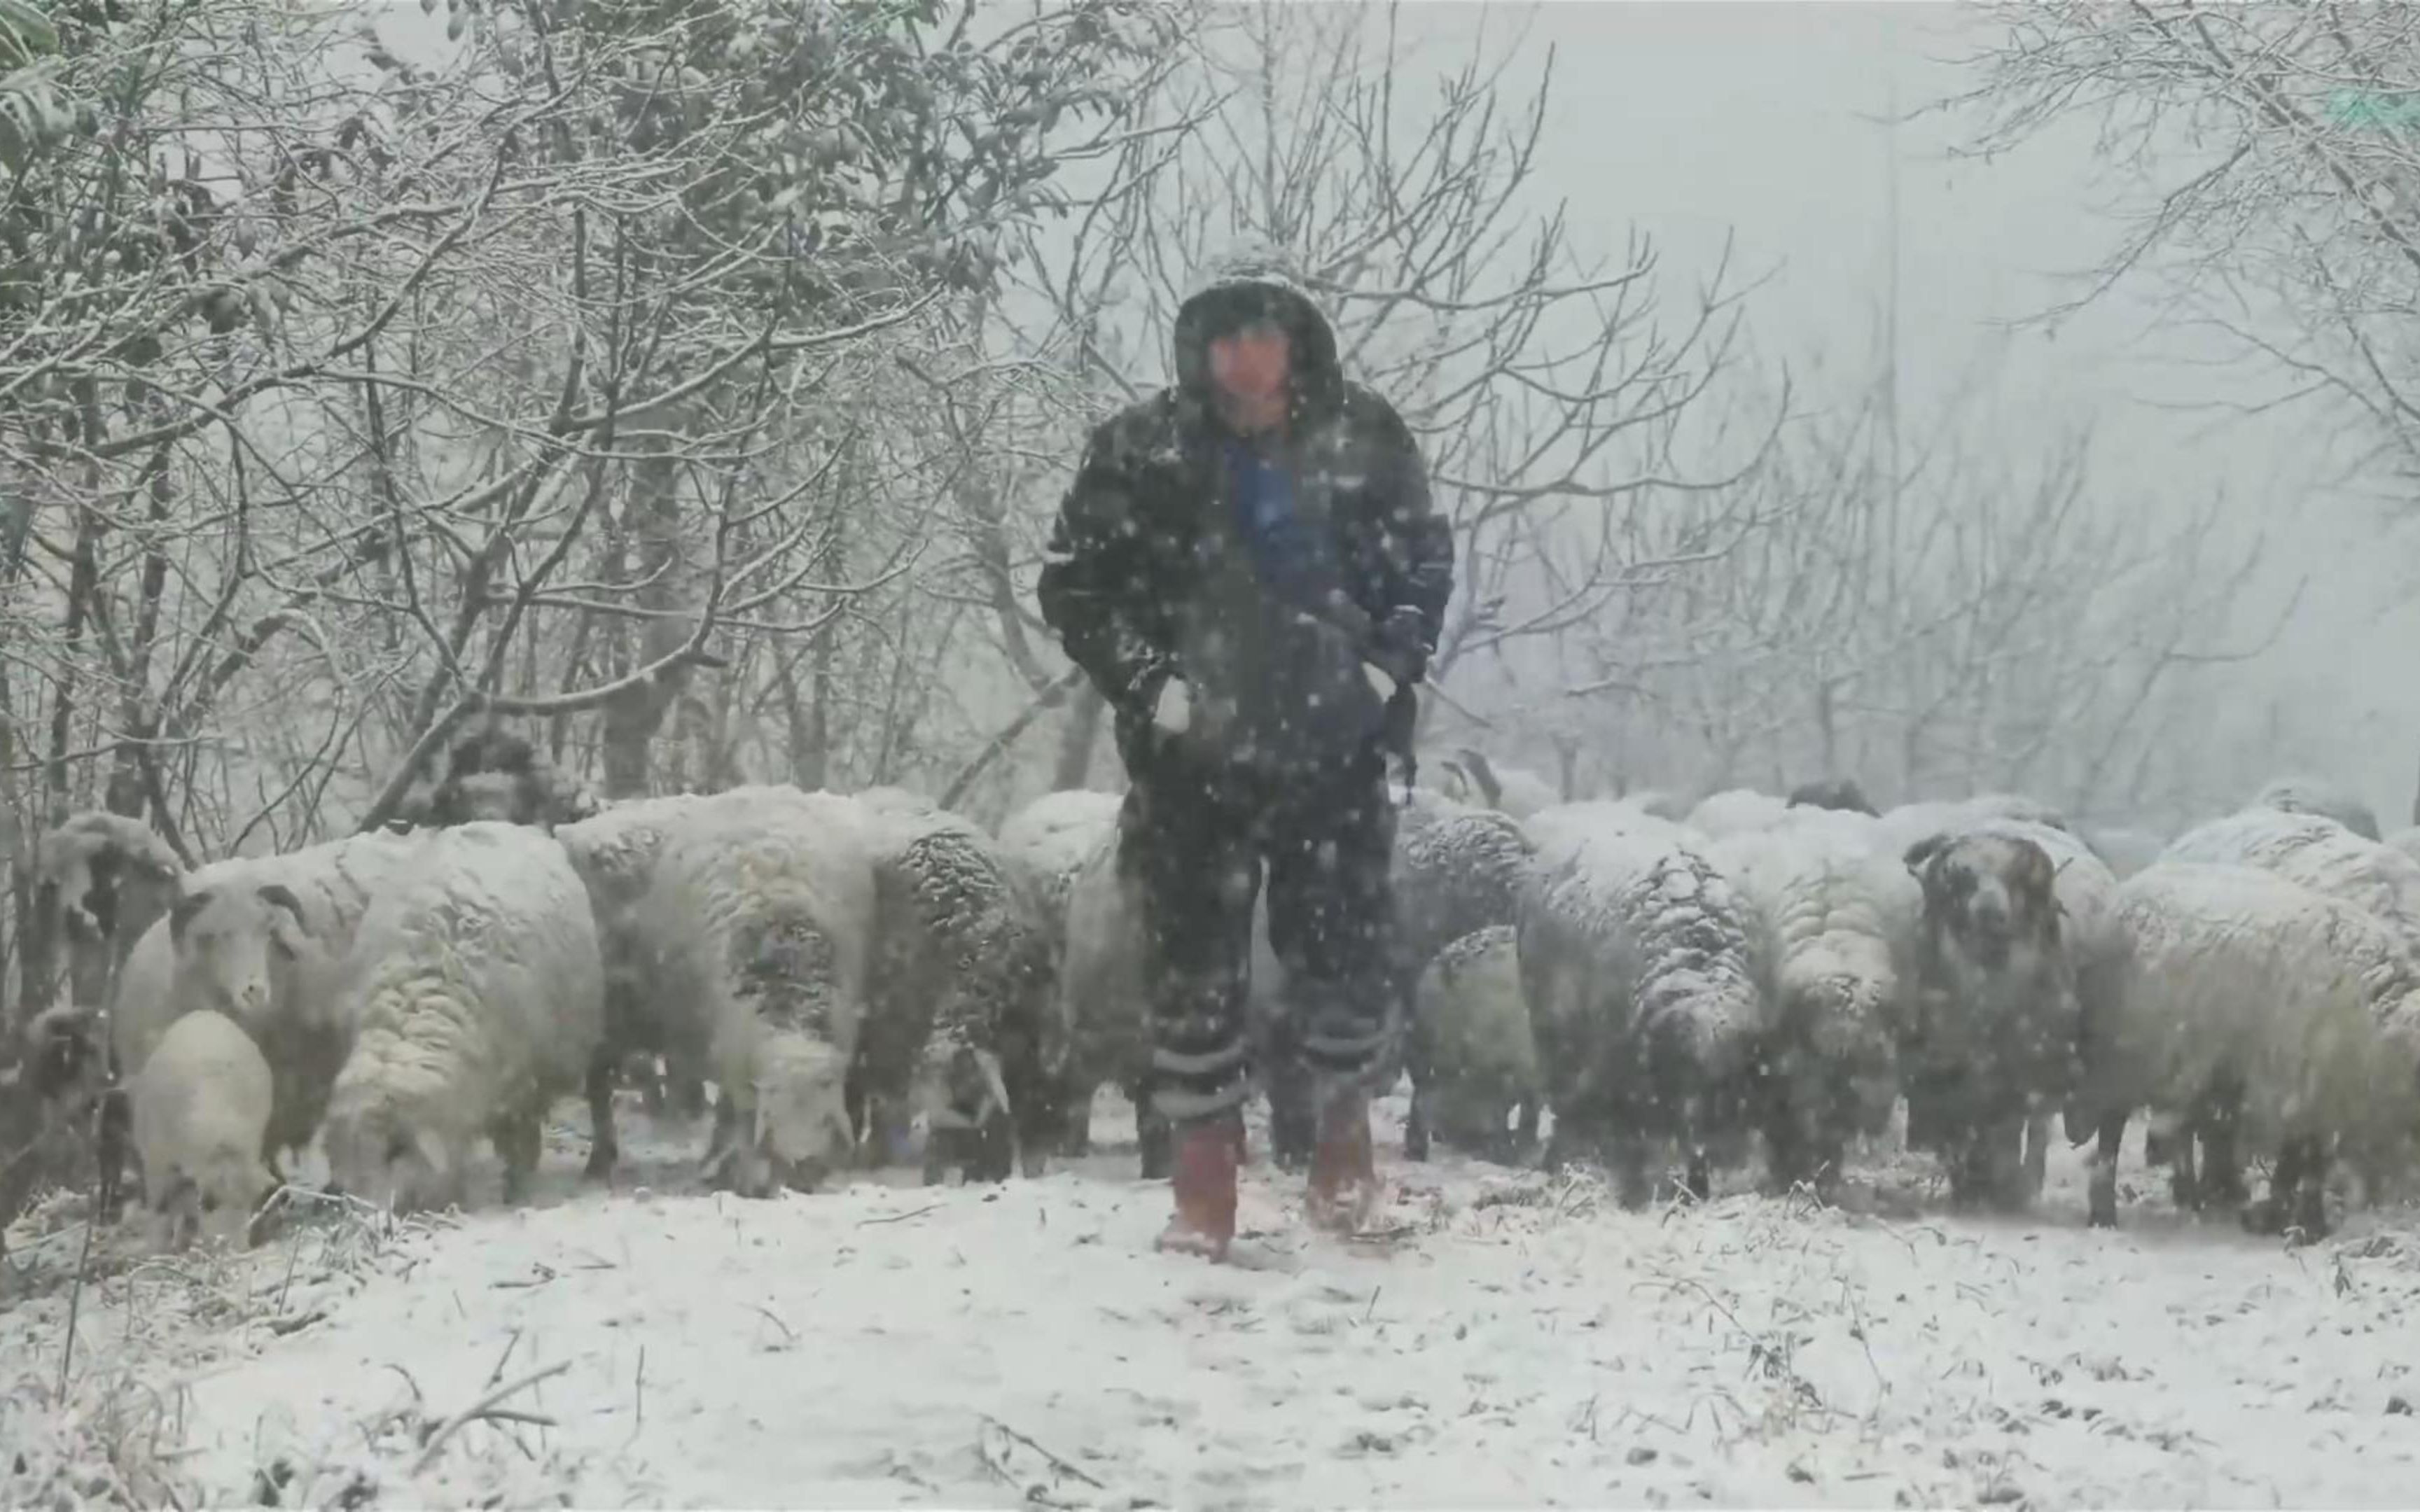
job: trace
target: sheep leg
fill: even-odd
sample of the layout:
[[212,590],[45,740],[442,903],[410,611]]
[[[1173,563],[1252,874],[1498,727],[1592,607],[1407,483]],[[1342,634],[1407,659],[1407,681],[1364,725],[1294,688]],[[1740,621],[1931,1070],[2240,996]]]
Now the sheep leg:
[[1648,1151],[1643,1142],[1633,1137],[1624,1137],[1615,1142],[1611,1154],[1611,1161],[1619,1202],[1623,1209],[1633,1211],[1644,1208],[1652,1197],[1652,1184],[1648,1172]]
[[2200,1130],[2205,1177],[2202,1186],[2203,1199],[2239,1207],[2249,1199],[2238,1143],[2242,1089],[2241,1080],[2229,1077],[2213,1086],[2207,1100],[2207,1116]]
[[2097,1143],[2088,1182],[2088,1227],[2115,1227],[2117,1224],[2117,1178],[2127,1117],[2126,1113],[2104,1116],[2098,1125]]
[[1701,1203],[1709,1199],[1712,1191],[1709,1156],[1703,1145],[1692,1143],[1686,1149],[1681,1190],[1695,1202]]
[[499,1118],[489,1128],[489,1137],[503,1165],[503,1199],[507,1205],[518,1204],[526,1199],[530,1179],[537,1165],[541,1146],[541,1116],[536,1110],[518,1111]]
[[2024,1121],[2021,1194],[2023,1203],[2028,1205],[2040,1198],[2046,1185],[2048,1147],[2051,1139],[2050,1115],[2046,1109],[2029,1109]]
[[1059,1149],[1070,1160],[1087,1157],[1091,1152],[1091,1126],[1096,1086],[1081,1077],[1071,1075],[1063,1088],[1060,1111],[1063,1131]]
[[1526,1160],[1537,1144],[1540,1117],[1540,1100],[1534,1096],[1526,1096],[1519,1102],[1512,1147],[1506,1153],[1506,1164],[1518,1164]]
[[1427,1162],[1431,1155],[1431,1139],[1427,1105],[1429,1094],[1422,1078],[1416,1075],[1413,1080],[1412,1090],[1404,1126],[1403,1147],[1404,1157],[1409,1161]]
[[2304,1242],[2326,1236],[2327,1228],[2324,1206],[2324,1185],[2328,1158],[2324,1143],[2306,1135],[2286,1138],[2272,1171],[2269,1194],[2265,1199],[2245,1209],[2242,1221],[2246,1230],[2264,1235],[2280,1235],[2291,1227],[2299,1229]]
[[619,1152],[613,1103],[616,1067],[614,1058],[601,1050],[593,1057],[587,1075],[585,1090],[592,1128],[590,1153],[583,1171],[583,1179],[593,1180],[609,1180],[617,1162]]
[[[2171,1194],[2175,1206],[2181,1211],[2199,1212],[2203,1204],[2203,1191],[2197,1173],[2195,1132],[2192,1124],[2186,1124],[2175,1136],[2162,1141],[2162,1151],[2171,1164]],[[2147,1139],[2147,1160],[2151,1159],[2150,1142]]]
[[131,1152],[131,1105],[122,1088],[112,1088],[102,1091],[97,1106],[98,1119],[96,1135],[98,1218],[104,1223],[115,1223],[120,1214],[124,1199],[124,1177]]

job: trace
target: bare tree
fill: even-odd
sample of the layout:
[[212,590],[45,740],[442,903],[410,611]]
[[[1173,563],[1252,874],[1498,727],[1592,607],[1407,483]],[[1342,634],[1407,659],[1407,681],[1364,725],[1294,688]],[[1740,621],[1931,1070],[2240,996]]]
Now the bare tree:
[[2052,320],[2130,277],[2160,281],[2173,316],[2230,332],[2279,384],[2271,405],[2326,395],[2358,420],[2374,447],[2366,462],[2407,475],[2420,460],[2419,347],[2411,337],[2420,268],[2420,20],[2408,7],[2327,4],[2216,8],[2186,3],[2002,5],[1984,11],[2006,31],[1968,60],[1979,81],[1944,105],[1987,112],[1977,147],[1984,152],[2014,145],[2071,116],[2098,121],[2100,155],[2118,183],[2118,208],[2131,220],[2126,235],[2076,300],[2043,314]]

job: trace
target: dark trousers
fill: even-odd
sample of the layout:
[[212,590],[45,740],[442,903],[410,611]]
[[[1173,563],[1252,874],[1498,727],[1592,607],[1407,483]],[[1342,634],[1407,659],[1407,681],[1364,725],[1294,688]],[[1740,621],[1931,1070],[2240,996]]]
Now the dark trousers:
[[1279,1000],[1286,1022],[1272,1041],[1289,1045],[1319,1101],[1345,1089],[1377,1090],[1368,1084],[1390,1062],[1388,1038],[1399,1023],[1390,870],[1396,817],[1386,785],[1384,757],[1373,748],[1335,766],[1272,779],[1203,769],[1171,754],[1133,771],[1121,816],[1121,863],[1138,882],[1145,932],[1143,973],[1152,1043],[1152,1109],[1178,1125],[1227,1116],[1246,1101],[1254,1069],[1247,1006],[1253,906],[1266,867],[1269,940],[1282,972]]

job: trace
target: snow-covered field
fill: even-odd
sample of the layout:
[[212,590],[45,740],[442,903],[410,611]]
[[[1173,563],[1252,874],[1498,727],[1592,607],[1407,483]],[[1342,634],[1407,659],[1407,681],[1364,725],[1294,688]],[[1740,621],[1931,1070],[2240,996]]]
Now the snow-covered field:
[[[360,1221],[316,1223],[239,1259],[148,1260],[84,1288],[64,1411],[57,1393],[70,1292],[51,1287],[0,1317],[0,1504],[75,1506],[115,1494],[147,1504],[866,1506],[1498,1506],[1672,1504],[2412,1505],[2420,1473],[2420,1232],[2410,1212],[2355,1214],[2344,1237],[2300,1251],[2177,1215],[2143,1189],[2114,1235],[2083,1228],[2080,1163],[2057,1159],[2044,1210],[2027,1221],[1978,1222],[1908,1200],[1924,1163],[1885,1163],[1854,1212],[1741,1195],[1695,1209],[1623,1215],[1593,1186],[1457,1161],[1400,1165],[1388,1104],[1381,1164],[1403,1189],[1388,1240],[1347,1245],[1301,1226],[1298,1180],[1256,1164],[1244,1192],[1245,1265],[1224,1269],[1151,1252],[1167,1190],[1134,1180],[1131,1149],[1004,1188],[921,1189],[907,1176],[762,1204],[692,1193],[674,1145],[655,1145],[658,1191],[582,1192],[576,1136],[552,1152],[546,1203],[380,1235]],[[71,1260],[82,1227],[70,1222],[14,1259],[39,1268]]]

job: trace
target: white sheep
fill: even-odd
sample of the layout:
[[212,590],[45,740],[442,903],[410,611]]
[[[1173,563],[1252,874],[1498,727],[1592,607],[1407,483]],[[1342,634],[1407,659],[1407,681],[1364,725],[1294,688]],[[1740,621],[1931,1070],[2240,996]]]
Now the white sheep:
[[2420,859],[2420,825],[2414,825],[2395,831],[2385,836],[2381,842],[2415,859]]
[[1744,899],[1689,830],[1614,803],[1582,803],[1544,810],[1525,825],[1539,849],[1522,898],[1516,940],[1523,981],[1555,1123],[1547,1154],[1550,1165],[1592,1147],[1609,1155],[1623,1202],[1635,1206],[1649,1196],[1647,1164],[1652,1148],[1677,1142],[1686,1162],[1688,1190],[1705,1196],[1711,1165],[1744,1152],[1753,1057],[1769,1028],[1749,950],[1753,920]]
[[1884,812],[1878,819],[1886,836],[1885,843],[1901,852],[1935,835],[1954,836],[1989,820],[2005,818],[2033,823],[2062,830],[2069,827],[2065,817],[2052,806],[2024,795],[1999,793],[1948,800],[1924,800],[1904,804]]
[[510,824],[484,821],[414,834],[412,855],[365,916],[345,967],[339,1016],[351,1032],[350,1051],[330,1094],[324,1137],[333,1180],[376,1205],[404,1211],[462,1201],[471,1148],[486,1133],[503,1162],[505,1201],[519,1201],[538,1159],[542,1120],[556,1097],[582,1088],[602,1036],[603,969],[589,899],[562,844],[542,830]]
[[207,1009],[183,1015],[170,1025],[129,1087],[132,1141],[140,1162],[154,1248],[178,1251],[194,1241],[240,1243],[262,1199],[282,1181],[269,1161],[268,1140],[272,1094],[271,1067],[252,1037],[230,1018]]
[[1769,1032],[1758,1057],[1757,1095],[1772,1178],[1784,1189],[1804,1180],[1827,1191],[1838,1181],[1850,1137],[1877,1135],[1887,1125],[1898,1096],[1897,1055],[1913,1018],[1923,893],[1902,860],[1882,849],[1879,825],[1854,812],[1801,808],[1766,829],[1738,831],[1710,843],[1709,854],[1737,884],[1756,920],[1751,952],[1769,1008]]
[[[1425,1071],[1415,1079],[1406,1134],[1406,1153],[1425,1159],[1430,1135],[1486,1158],[1511,1163],[1534,1144],[1544,1091],[1520,973],[1516,930],[1498,923],[1450,942],[1429,961],[1415,989],[1411,1058]],[[1419,1130],[1419,1150],[1412,1151],[1414,1129]]]
[[221,1011],[245,1028],[270,1064],[275,1088],[269,1138],[274,1150],[300,1150],[318,1131],[332,1087],[349,1051],[350,1031],[336,1003],[344,966],[371,901],[407,864],[417,844],[414,837],[372,832],[271,856],[231,857],[186,872],[178,903],[136,942],[122,973],[111,1017],[112,1044],[120,1077],[136,1075],[171,1025],[188,1011]]
[[1788,821],[1792,811],[1783,798],[1751,789],[1736,788],[1714,793],[1695,805],[1684,822],[1687,827],[1712,840],[1734,834],[1765,830]]
[[706,1173],[750,1196],[772,1196],[783,1184],[811,1189],[852,1152],[857,1135],[848,1108],[848,1079],[864,1022],[876,935],[876,888],[868,809],[845,795],[788,790],[781,800],[748,809],[718,803],[699,810],[672,829],[656,856],[646,891],[625,921],[631,951],[650,962],[666,1056],[677,1072],[706,1072],[720,1088]]
[[2136,1107],[2187,1117],[2222,1083],[2234,1088],[2240,1134],[2249,1148],[2277,1152],[2271,1202],[2246,1219],[2273,1231],[2290,1219],[2315,1237],[2325,1228],[2321,1199],[2327,1162],[2338,1150],[2372,1170],[2408,1158],[2420,1127],[2420,962],[2392,930],[2366,911],[2267,871],[2248,866],[2163,860],[2121,884],[2118,907],[2132,940],[2124,988],[2108,1013],[2086,1019],[2083,1078],[2071,1103],[2071,1135],[2089,1127],[2099,1141],[2090,1188],[2090,1222],[2106,1227],[2116,1222],[2116,1165],[2127,1118]]
[[1001,856],[1032,889],[1053,940],[1063,943],[1066,908],[1075,879],[1103,837],[1116,826],[1124,800],[1122,795],[1090,790],[1064,790],[1042,795],[1010,816],[1000,827],[997,843]]
[[2273,779],[2254,797],[2250,807],[2270,809],[2288,813],[2320,815],[2334,820],[2363,838],[2376,842],[2381,836],[2381,829],[2374,811],[2360,798],[2335,782],[2317,777],[2298,775]]
[[1089,1152],[1091,1110],[1095,1089],[1106,1081],[1119,1086],[1134,1103],[1145,1179],[1164,1178],[1170,1154],[1170,1130],[1150,1106],[1150,1045],[1144,985],[1140,882],[1121,866],[1121,835],[1114,824],[1099,833],[1069,888],[1063,948],[1058,975],[1059,1014],[1072,1033],[1062,1098],[1067,1119],[1061,1149],[1073,1157]]
[[[605,980],[605,1034],[587,1083],[593,1139],[587,1177],[605,1179],[619,1157],[612,1094],[616,1071],[632,1057],[657,1057],[666,1052],[665,996],[657,951],[633,923],[633,916],[653,882],[658,858],[673,838],[718,814],[729,817],[789,802],[799,790],[782,786],[749,786],[713,795],[674,795],[609,803],[596,815],[554,829],[588,894],[602,952]],[[667,1076],[672,1104],[687,1116],[703,1111],[703,1088],[695,1066]],[[649,1078],[651,1107],[665,1100],[661,1085]]]
[[2365,908],[2392,927],[2416,949],[2420,949],[2420,861],[2392,847],[2362,836],[2333,818],[2257,806],[2196,826],[2175,840],[2161,856],[2163,860],[2251,866],[2281,875],[2334,898]]

